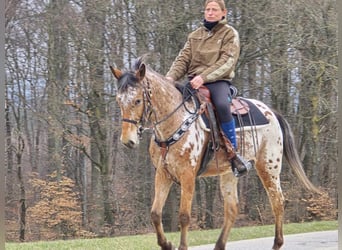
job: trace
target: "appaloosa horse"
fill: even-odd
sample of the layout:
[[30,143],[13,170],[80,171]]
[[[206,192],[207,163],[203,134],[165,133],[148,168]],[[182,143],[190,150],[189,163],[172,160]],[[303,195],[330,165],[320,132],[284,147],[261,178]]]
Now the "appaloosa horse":
[[[143,61],[140,57],[131,71],[123,72],[110,66],[113,75],[118,79],[118,90],[116,99],[121,109],[122,123],[121,143],[132,149],[138,145],[140,136],[146,126],[151,126],[153,130],[149,151],[153,163],[156,169],[155,180],[155,193],[151,213],[151,217],[157,236],[158,244],[162,250],[170,250],[175,248],[166,239],[162,224],[162,211],[171,186],[175,182],[180,183],[181,193],[179,219],[181,234],[179,250],[188,250],[187,236],[190,220],[191,207],[195,188],[195,183],[204,153],[210,138],[209,133],[204,127],[195,104],[191,101],[185,102],[179,90],[163,76],[146,67]],[[315,192],[320,192],[308,179],[304,172],[295,147],[292,133],[288,123],[281,115],[272,110],[260,101],[249,99],[264,115],[269,122],[268,124],[251,129],[245,128],[242,146],[245,159],[255,159],[255,169],[267,193],[275,219],[275,235],[273,249],[280,249],[283,244],[283,230],[284,200],[280,183],[280,176],[283,153],[297,176],[308,190]],[[215,245],[215,250],[224,250],[231,229],[238,213],[237,178],[233,175],[227,153],[223,149],[217,151],[214,159],[207,164],[207,169],[198,176],[202,177],[220,175],[220,189],[222,193],[224,204],[224,222],[221,233]]]

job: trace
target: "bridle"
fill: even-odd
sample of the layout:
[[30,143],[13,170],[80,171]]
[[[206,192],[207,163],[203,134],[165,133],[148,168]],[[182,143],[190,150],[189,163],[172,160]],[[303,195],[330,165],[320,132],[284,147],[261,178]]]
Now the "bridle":
[[[184,98],[181,103],[171,112],[163,117],[162,119],[158,120],[156,112],[152,105],[152,94],[150,84],[148,80],[146,80],[146,84],[142,84],[143,88],[143,105],[144,107],[142,115],[139,120],[134,120],[125,118],[121,118],[123,122],[127,122],[133,124],[137,126],[137,132],[139,139],[142,139],[142,135],[145,131],[150,130],[156,131],[156,127],[170,118],[183,106],[186,106]],[[172,144],[179,140],[183,135],[189,128],[192,123],[198,118],[199,112],[198,106],[195,111],[196,112],[191,112],[187,107],[186,109],[191,115],[180,125],[179,129],[176,130],[174,134],[170,136],[166,141],[160,141],[155,133],[155,142],[161,147],[168,147]],[[152,125],[148,126],[147,123],[153,113],[155,120]]]
[[148,88],[143,87],[143,108],[144,106],[143,112],[139,120],[134,120],[126,118],[121,118],[122,122],[125,122],[133,124],[137,127],[137,132],[139,139],[142,139],[142,135],[145,131],[150,130],[151,130],[151,126],[148,126],[146,125],[149,120],[150,115],[151,116],[153,109],[151,103],[151,96],[150,98],[151,92],[149,85]]

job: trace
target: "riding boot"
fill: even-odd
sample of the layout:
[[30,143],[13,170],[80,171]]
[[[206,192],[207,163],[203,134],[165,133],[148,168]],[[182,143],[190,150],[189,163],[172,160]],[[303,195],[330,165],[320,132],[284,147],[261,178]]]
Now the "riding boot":
[[221,127],[223,131],[225,136],[231,144],[232,145],[229,150],[227,144],[228,143],[225,143],[229,154],[229,158],[231,163],[232,169],[233,172],[236,177],[240,177],[246,175],[251,168],[253,167],[255,161],[251,160],[247,161],[241,156],[236,152],[237,146],[236,138],[235,123],[234,118],[232,121],[225,123],[221,123]]

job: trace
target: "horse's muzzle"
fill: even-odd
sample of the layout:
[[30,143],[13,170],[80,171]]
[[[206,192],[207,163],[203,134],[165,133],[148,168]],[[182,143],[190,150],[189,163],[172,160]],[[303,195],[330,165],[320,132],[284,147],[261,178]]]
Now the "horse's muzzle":
[[122,143],[123,145],[130,149],[132,149],[136,147],[137,146],[137,142],[136,144],[133,140],[129,140],[124,142],[122,140]]
[[134,130],[127,133],[122,133],[120,139],[123,145],[130,149],[136,148],[139,143],[139,138],[136,130]]

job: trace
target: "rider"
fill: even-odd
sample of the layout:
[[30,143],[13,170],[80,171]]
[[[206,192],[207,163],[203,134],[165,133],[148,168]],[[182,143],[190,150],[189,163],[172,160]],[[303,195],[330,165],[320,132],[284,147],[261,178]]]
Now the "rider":
[[[223,0],[206,0],[204,7],[204,18],[203,25],[190,33],[184,46],[176,58],[166,76],[172,82],[176,81],[187,75],[193,89],[198,89],[201,85],[205,85],[209,90],[211,95],[211,99],[216,109],[219,121],[225,136],[230,140],[236,152],[237,146],[235,127],[235,123],[230,110],[231,95],[230,90],[231,81],[234,76],[234,71],[240,52],[239,34],[233,27],[228,25],[226,20],[227,10]],[[253,161],[247,161],[235,152],[234,157],[230,159],[234,174],[238,177],[246,174],[253,165]]]

